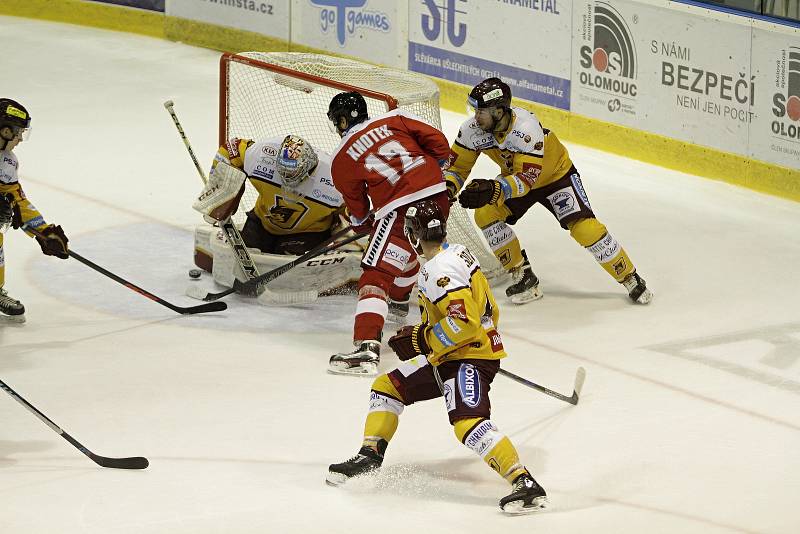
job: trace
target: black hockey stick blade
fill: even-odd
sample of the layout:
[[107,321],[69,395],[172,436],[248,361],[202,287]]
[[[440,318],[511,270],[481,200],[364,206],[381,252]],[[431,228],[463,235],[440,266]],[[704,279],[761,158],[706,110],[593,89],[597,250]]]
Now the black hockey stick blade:
[[88,449],[57,425],[49,418],[21,396],[9,386],[0,379],[0,388],[7,392],[10,396],[38,418],[50,428],[61,436],[81,452],[88,457],[98,465],[108,468],[141,470],[149,467],[149,461],[143,457],[111,458],[98,455]]
[[[221,311],[227,309],[227,305],[223,303],[204,304],[186,307],[177,306],[130,282],[100,266],[71,250],[68,250],[68,255],[72,258],[128,288],[137,293],[180,314],[185,315]],[[34,229],[27,229],[26,232],[38,237],[46,239],[46,236]]]
[[517,382],[537,390],[557,399],[564,401],[573,405],[577,405],[579,401],[581,391],[585,382],[586,372],[583,367],[579,367],[576,373],[573,392],[571,396],[567,396],[540,385],[521,377],[502,368],[498,370],[499,373]]
[[145,469],[149,466],[149,462],[147,458],[141,457],[112,458],[95,455],[89,456],[94,462],[103,467],[119,469],[140,470]]

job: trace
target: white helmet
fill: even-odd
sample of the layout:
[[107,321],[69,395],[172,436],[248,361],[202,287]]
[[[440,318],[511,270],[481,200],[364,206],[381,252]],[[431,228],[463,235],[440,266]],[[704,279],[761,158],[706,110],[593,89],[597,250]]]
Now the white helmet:
[[281,144],[276,163],[276,171],[285,186],[291,188],[295,188],[301,184],[316,167],[318,163],[318,158],[312,146],[305,140],[299,136],[293,135],[288,135]]

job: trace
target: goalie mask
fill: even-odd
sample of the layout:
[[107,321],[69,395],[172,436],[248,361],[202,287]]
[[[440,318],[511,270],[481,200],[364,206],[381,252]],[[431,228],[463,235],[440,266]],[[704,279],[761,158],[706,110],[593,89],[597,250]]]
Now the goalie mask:
[[511,92],[509,86],[498,78],[494,77],[485,80],[476,85],[470,92],[467,100],[469,113],[474,115],[479,127],[484,131],[491,132],[496,130],[498,123],[506,112],[510,111],[511,99]]
[[299,186],[314,170],[317,166],[318,162],[318,158],[312,146],[305,140],[298,136],[288,134],[281,144],[276,162],[276,173],[286,187],[293,189]]
[[0,98],[0,150],[5,150],[11,141],[27,139],[31,123],[31,117],[25,108],[20,104],[12,99]]
[[[341,135],[353,126],[368,119],[367,105],[365,100],[362,95],[357,92],[343,92],[334,96],[329,105],[329,109],[327,115],[339,135]],[[341,119],[344,119],[344,125],[342,125]]]
[[446,222],[441,209],[436,202],[429,200],[422,200],[413,204],[407,209],[404,220],[404,232],[409,242],[418,254],[422,254],[422,249],[420,245],[420,241],[428,241],[440,243],[444,241],[446,237]]

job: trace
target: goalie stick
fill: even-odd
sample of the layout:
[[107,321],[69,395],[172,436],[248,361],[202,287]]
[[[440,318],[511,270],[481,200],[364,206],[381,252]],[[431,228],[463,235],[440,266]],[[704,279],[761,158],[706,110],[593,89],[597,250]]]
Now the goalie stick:
[[[260,301],[267,304],[286,305],[307,303],[318,299],[317,291],[284,292],[280,293],[269,290],[264,283],[260,284],[257,283],[238,288],[237,290],[248,296],[258,297]],[[247,248],[239,231],[233,222],[232,218],[229,217],[219,223],[226,236],[227,240],[233,251],[240,268],[249,281],[256,279],[259,275],[257,268]],[[205,185],[209,182],[198,162],[190,143],[174,110],[174,101],[168,100],[164,104],[165,109],[169,112],[200,177]],[[196,298],[194,288],[187,289],[188,296]]]
[[[187,315],[220,311],[227,309],[226,303],[211,303],[185,307],[177,306],[130,282],[85,258],[72,250],[67,251],[69,256],[96,271],[123,285],[129,289],[182,315]],[[46,239],[48,238],[34,229],[29,228],[25,231],[35,236]]]
[[517,382],[537,390],[557,399],[564,401],[573,405],[577,405],[579,401],[579,397],[585,380],[586,372],[583,367],[579,367],[576,373],[573,392],[569,397],[559,393],[521,377],[504,369],[499,368],[498,373]]
[[98,455],[89,450],[51,420],[35,407],[22,397],[4,382],[0,379],[0,387],[29,411],[81,452],[97,464],[103,467],[121,469],[146,469],[149,465],[149,461],[143,457],[112,458]]
[[[347,227],[334,234],[328,239],[297,258],[246,282],[241,282],[237,279],[234,280],[233,287],[217,293],[206,292],[195,286],[190,286],[185,293],[190,297],[206,301],[214,301],[236,292],[248,294],[253,286],[264,285],[299,265],[309,260],[338,248],[365,236],[367,234],[357,234],[347,237],[341,241],[333,243],[351,231],[351,227]],[[281,293],[269,292],[275,295],[292,295],[295,293]],[[317,292],[313,290],[299,293],[312,293],[316,296]],[[258,298],[263,300],[264,293]],[[285,302],[290,305],[293,302]]]

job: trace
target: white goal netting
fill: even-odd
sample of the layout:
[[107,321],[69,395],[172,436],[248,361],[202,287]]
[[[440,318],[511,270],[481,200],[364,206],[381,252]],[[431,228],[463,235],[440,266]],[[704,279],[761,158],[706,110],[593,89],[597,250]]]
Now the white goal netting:
[[[233,137],[256,139],[291,134],[299,135],[309,140],[314,147],[332,153],[341,140],[330,127],[326,116],[330,99],[340,92],[356,90],[365,97],[370,117],[398,107],[413,113],[432,125],[441,129],[438,86],[427,78],[414,73],[374,66],[356,61],[317,54],[281,52],[247,52],[239,54],[223,54],[220,64],[220,144]],[[493,277],[503,272],[501,265],[488,248],[469,214],[455,203],[448,221],[448,240],[466,245],[476,254],[487,277]],[[242,225],[246,211],[251,210],[257,197],[256,191],[249,183],[234,220]]]

